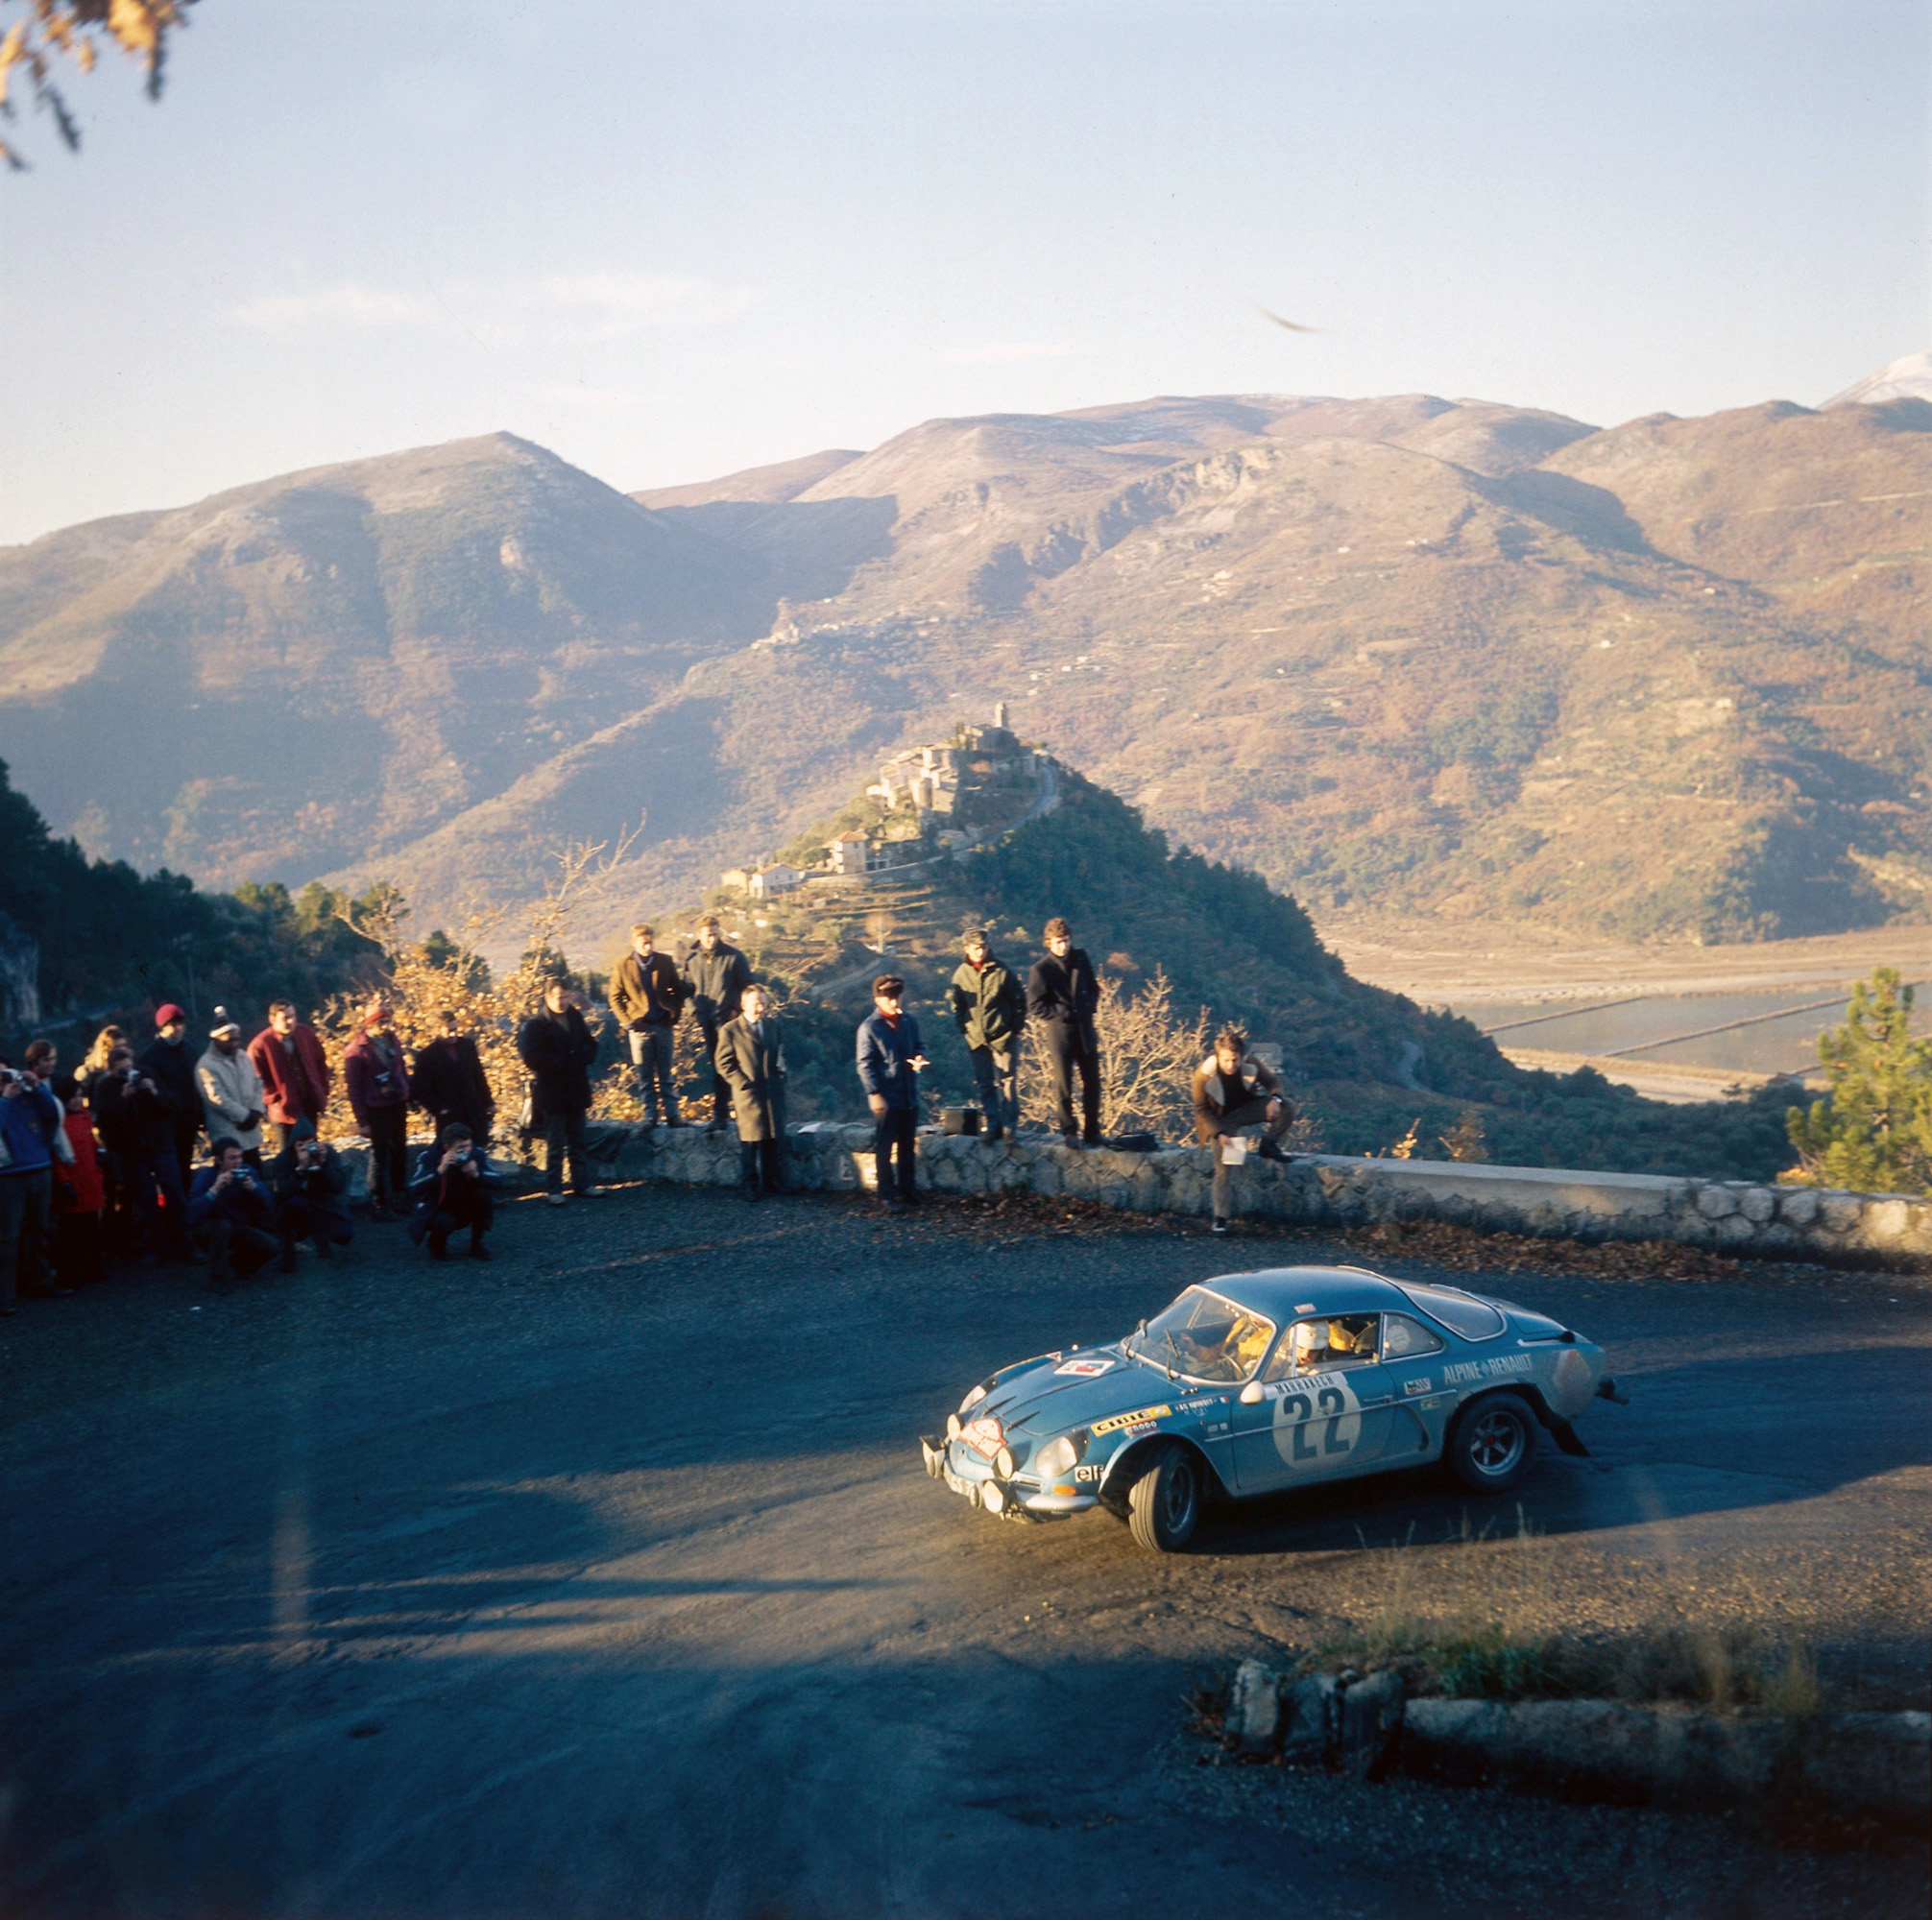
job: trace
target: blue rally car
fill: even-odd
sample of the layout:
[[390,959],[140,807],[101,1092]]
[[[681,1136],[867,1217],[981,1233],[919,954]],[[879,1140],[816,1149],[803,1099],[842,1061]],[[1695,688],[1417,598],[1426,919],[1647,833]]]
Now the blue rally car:
[[1558,1323],[1510,1304],[1439,1284],[1403,1284],[1353,1267],[1291,1267],[1222,1276],[1188,1287],[1165,1311],[1112,1345],[1052,1353],[1002,1369],[968,1392],[942,1437],[921,1440],[927,1472],[983,1511],[1004,1518],[1044,1519],[1103,1506],[1127,1522],[1141,1546],[1163,1552],[1184,1548],[1212,1490],[1240,1498],[1446,1460],[1464,1487],[1483,1494],[1509,1490],[1525,1471],[1540,1425],[1565,1452],[1585,1452],[1571,1424],[1596,1397],[1621,1399],[1599,1348]]

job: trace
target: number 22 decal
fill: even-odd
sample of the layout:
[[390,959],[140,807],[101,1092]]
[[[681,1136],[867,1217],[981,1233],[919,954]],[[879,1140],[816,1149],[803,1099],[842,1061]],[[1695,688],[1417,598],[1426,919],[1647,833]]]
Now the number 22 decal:
[[1315,1460],[1324,1454],[1339,1454],[1350,1452],[1351,1442],[1339,1436],[1339,1424],[1346,1409],[1346,1399],[1340,1390],[1333,1387],[1320,1388],[1317,1398],[1327,1424],[1320,1450],[1309,1443],[1305,1428],[1314,1414],[1314,1408],[1307,1395],[1294,1393],[1286,1397],[1285,1405],[1293,1410],[1293,1426],[1291,1432],[1292,1461],[1299,1462]]

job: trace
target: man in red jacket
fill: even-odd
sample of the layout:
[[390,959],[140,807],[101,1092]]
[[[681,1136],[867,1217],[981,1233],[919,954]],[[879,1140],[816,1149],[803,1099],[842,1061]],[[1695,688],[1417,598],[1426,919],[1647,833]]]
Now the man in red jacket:
[[393,1028],[391,1009],[378,998],[368,1003],[359,1031],[345,1052],[346,1091],[359,1129],[370,1143],[370,1216],[375,1220],[407,1215],[407,1115],[412,1093],[411,1080],[399,1037]]
[[319,1123],[327,1105],[332,1077],[319,1038],[311,1027],[300,1021],[294,1004],[280,999],[269,1006],[269,1025],[250,1043],[247,1051],[264,1089],[267,1101],[266,1156],[277,1156],[289,1144],[295,1125],[303,1118]]

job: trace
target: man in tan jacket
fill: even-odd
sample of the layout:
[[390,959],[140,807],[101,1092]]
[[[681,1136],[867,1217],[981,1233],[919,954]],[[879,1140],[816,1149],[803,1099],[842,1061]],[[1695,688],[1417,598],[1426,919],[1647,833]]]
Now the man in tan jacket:
[[1278,1142],[1294,1121],[1295,1110],[1285,1094],[1280,1079],[1267,1064],[1247,1054],[1246,1034],[1228,1024],[1216,1037],[1214,1053],[1200,1063],[1193,1077],[1193,1096],[1198,1140],[1214,1150],[1213,1232],[1217,1236],[1228,1233],[1229,1187],[1224,1154],[1226,1143],[1251,1126],[1263,1129],[1259,1157],[1278,1161],[1288,1160]]

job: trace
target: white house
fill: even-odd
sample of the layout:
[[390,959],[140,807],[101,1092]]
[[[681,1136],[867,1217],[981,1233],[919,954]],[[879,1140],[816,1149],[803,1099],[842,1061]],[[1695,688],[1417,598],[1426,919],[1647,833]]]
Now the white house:
[[868,835],[853,829],[826,844],[833,872],[842,875],[861,875],[870,868],[871,842]]
[[781,863],[755,872],[750,876],[748,889],[754,899],[767,900],[796,888],[804,881],[804,871]]

